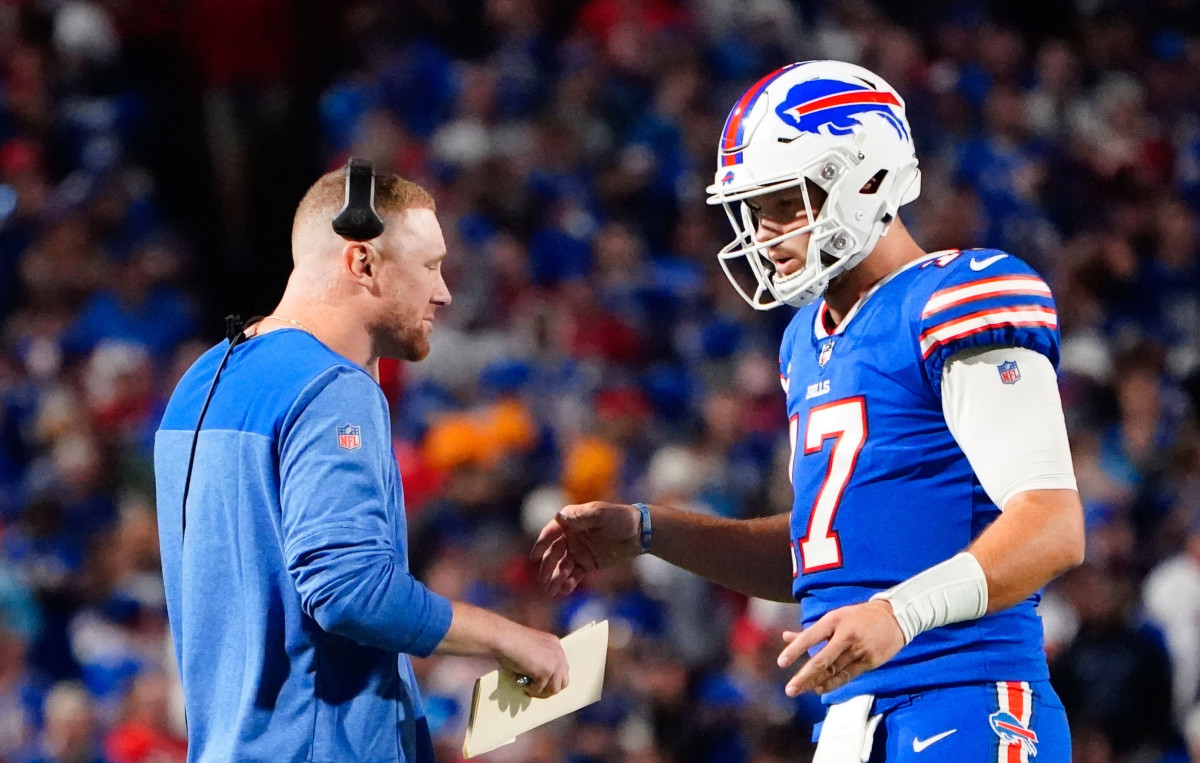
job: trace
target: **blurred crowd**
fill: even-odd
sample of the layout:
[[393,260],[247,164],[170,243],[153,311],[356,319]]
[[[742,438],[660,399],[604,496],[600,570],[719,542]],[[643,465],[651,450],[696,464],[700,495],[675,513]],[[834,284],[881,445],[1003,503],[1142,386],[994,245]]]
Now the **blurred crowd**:
[[[384,370],[409,513],[414,571],[433,588],[560,634],[605,617],[613,624],[604,700],[487,756],[493,761],[770,763],[808,759],[819,702],[785,697],[775,658],[797,607],[744,599],[648,557],[597,577],[563,600],[541,595],[526,557],[536,532],[563,504],[601,498],[650,501],[735,518],[788,511],[787,431],[775,357],[789,309],[756,315],[729,287],[713,256],[730,236],[722,216],[703,203],[721,125],[736,97],[760,76],[794,59],[837,58],[874,68],[905,96],[924,174],[923,197],[901,213],[926,250],[992,245],[1027,259],[1056,290],[1064,339],[1061,384],[1089,536],[1086,564],[1048,588],[1041,606],[1054,684],[1068,709],[1080,763],[1200,761],[1200,32],[1195,0],[884,1],[646,0],[0,0],[0,763],[163,763],[183,760],[187,751],[159,570],[151,465],[153,431],[181,370],[222,335],[221,315],[267,313],[283,289],[291,211],[308,183],[353,153],[422,183],[434,193],[451,252],[445,268],[455,303],[441,314],[427,362]],[[441,761],[458,761],[473,679],[490,666],[434,657],[417,664]]]

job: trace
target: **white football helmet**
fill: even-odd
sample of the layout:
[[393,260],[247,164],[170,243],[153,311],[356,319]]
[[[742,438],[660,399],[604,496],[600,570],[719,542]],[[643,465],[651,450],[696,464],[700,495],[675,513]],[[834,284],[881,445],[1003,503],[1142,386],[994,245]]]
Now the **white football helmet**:
[[[860,262],[887,231],[899,207],[919,197],[920,175],[902,98],[884,80],[862,67],[838,61],[809,61],[789,65],[762,78],[737,101],[724,126],[718,153],[718,166],[713,185],[708,187],[708,204],[723,204],[736,236],[719,254],[720,264],[738,292],[754,309],[767,310],[785,303],[798,308],[822,296],[832,278]],[[800,185],[810,224],[763,242],[755,241],[757,220],[744,200]],[[788,238],[810,232],[805,266],[790,276],[778,277],[767,250]],[[745,257],[758,284],[740,283],[729,264]],[[815,216],[805,183],[807,178],[828,195]]]

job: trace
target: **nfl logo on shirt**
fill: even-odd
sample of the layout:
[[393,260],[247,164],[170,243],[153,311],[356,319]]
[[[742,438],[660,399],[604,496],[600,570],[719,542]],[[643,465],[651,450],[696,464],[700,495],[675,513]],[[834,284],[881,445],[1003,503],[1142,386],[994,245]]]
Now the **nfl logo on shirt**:
[[818,365],[823,368],[830,359],[834,345],[832,340],[827,342],[821,347],[818,358]]
[[997,367],[1001,379],[1004,384],[1014,384],[1021,379],[1021,375],[1016,361],[1009,361],[1001,364]]
[[341,448],[348,450],[355,450],[361,447],[361,427],[347,423],[346,425],[337,428],[338,444]]

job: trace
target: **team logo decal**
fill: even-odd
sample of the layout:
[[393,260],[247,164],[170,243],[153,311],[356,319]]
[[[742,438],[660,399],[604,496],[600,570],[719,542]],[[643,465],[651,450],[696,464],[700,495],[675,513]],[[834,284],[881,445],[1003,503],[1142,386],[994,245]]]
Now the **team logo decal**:
[[901,103],[893,94],[872,89],[864,85],[825,79],[815,79],[793,86],[775,110],[779,118],[788,125],[802,132],[821,134],[824,127],[828,134],[847,135],[862,123],[856,117],[861,114],[874,111],[884,117],[902,139],[909,139],[907,128],[894,110],[901,108]]
[[818,358],[818,365],[823,368],[830,359],[834,346],[835,342],[831,340],[824,343],[821,347]]
[[1012,714],[1004,711],[1000,711],[989,715],[989,721],[992,729],[1000,738],[1004,742],[1021,745],[1029,756],[1036,756],[1036,746],[1038,739],[1036,733],[1023,724]]
[[721,185],[727,185],[733,182],[734,178],[734,174],[733,171],[727,171],[725,175],[721,178]]
[[348,424],[336,428],[339,447],[348,450],[355,450],[361,448],[361,430],[360,426]]
[[1014,384],[1020,380],[1021,376],[1018,365],[1015,361],[1008,361],[997,366],[1000,377],[1004,384]]

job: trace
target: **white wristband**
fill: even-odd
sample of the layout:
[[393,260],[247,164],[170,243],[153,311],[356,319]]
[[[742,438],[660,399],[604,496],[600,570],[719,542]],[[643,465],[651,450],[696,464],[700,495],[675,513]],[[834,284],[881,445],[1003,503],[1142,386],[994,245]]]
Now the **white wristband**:
[[982,567],[973,555],[965,551],[871,597],[889,601],[907,644],[923,631],[948,624],[981,617],[986,613],[988,601],[987,581]]

